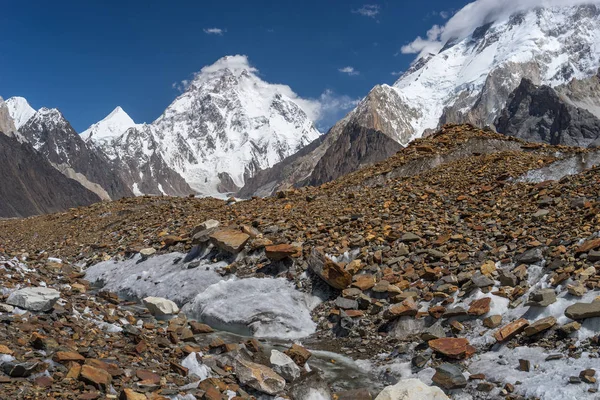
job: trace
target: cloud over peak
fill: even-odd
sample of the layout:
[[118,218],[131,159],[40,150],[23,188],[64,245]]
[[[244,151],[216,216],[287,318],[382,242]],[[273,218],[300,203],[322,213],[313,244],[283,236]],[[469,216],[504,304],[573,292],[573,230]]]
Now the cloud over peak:
[[434,25],[427,33],[425,38],[419,36],[412,42],[402,47],[401,52],[405,54],[416,54],[420,56],[430,53],[437,53],[448,40],[455,39],[462,39],[468,36],[477,28],[487,23],[501,20],[519,12],[524,12],[539,7],[566,7],[587,4],[600,4],[600,0],[477,0],[468,4],[450,18],[445,26]]

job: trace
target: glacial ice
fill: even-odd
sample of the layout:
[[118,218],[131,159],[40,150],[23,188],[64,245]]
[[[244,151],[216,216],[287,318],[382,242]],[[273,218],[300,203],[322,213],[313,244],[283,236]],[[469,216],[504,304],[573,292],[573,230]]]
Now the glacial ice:
[[203,291],[211,285],[224,279],[215,271],[224,267],[228,264],[224,262],[211,263],[206,260],[202,260],[200,266],[188,270],[189,263],[174,263],[178,259],[183,259],[186,255],[178,252],[152,257],[142,262],[140,255],[124,261],[108,261],[97,264],[89,268],[86,272],[86,279],[93,283],[101,284],[104,288],[125,297],[140,299],[150,296],[161,297],[174,301],[180,306],[192,300],[198,293]]
[[319,302],[315,298],[298,291],[285,279],[257,278],[224,280],[212,285],[202,292],[198,294],[194,301],[186,305],[182,310],[189,317],[197,319],[219,329],[264,338],[295,339],[305,337],[315,332],[317,326],[312,320],[310,312]]
[[594,152],[586,154],[580,154],[566,158],[562,160],[556,161],[542,168],[529,171],[517,180],[521,182],[538,183],[552,180],[557,181],[566,176],[575,175],[600,164],[600,152]]

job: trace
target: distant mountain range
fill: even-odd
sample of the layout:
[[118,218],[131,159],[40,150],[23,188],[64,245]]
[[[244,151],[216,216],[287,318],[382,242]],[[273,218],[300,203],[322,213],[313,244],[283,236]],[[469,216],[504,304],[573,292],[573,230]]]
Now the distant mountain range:
[[[445,123],[470,123],[477,126],[489,126],[505,134],[535,141],[587,147],[600,144],[600,51],[596,38],[600,36],[600,9],[594,5],[537,8],[507,16],[479,27],[465,37],[450,39],[437,52],[421,54],[394,85],[378,85],[345,117],[323,135],[316,129],[306,103],[287,86],[268,83],[260,78],[245,56],[225,57],[197,73],[180,96],[153,123],[137,124],[119,106],[105,118],[78,135],[59,110],[42,108],[36,111],[22,98],[11,98],[0,105],[0,130],[10,137],[11,146],[25,144],[49,165],[93,194],[80,196],[75,203],[137,195],[265,196],[292,186],[319,185],[389,157],[413,140],[429,134]],[[31,208],[32,212],[47,212]]]

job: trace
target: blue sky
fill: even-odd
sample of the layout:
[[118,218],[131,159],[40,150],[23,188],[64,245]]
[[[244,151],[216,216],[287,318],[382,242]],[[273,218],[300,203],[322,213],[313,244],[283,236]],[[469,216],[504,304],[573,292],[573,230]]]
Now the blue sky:
[[[122,106],[136,122],[152,122],[180,92],[172,84],[189,78],[203,67],[226,55],[245,54],[267,82],[287,84],[303,98],[317,98],[326,91],[354,99],[362,97],[377,83],[393,83],[397,77],[391,73],[406,70],[415,54],[401,54],[400,49],[418,36],[424,36],[433,25],[445,23],[448,17],[469,3],[463,0],[391,1],[350,1],[346,0],[294,1],[289,0],[170,1],[65,0],[54,2],[32,0],[7,2],[0,16],[3,33],[0,37],[0,96],[7,98],[14,96],[25,96],[33,107],[58,107],[79,132],[103,118],[118,105]],[[332,121],[321,121],[321,127],[332,125]]]

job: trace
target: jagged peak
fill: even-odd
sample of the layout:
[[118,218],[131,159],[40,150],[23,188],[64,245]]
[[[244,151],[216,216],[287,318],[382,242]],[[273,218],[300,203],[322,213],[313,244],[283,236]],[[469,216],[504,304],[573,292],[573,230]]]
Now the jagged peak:
[[10,98],[5,102],[8,108],[10,116],[13,120],[16,127],[18,129],[22,126],[36,113],[35,109],[31,107],[27,100],[24,97],[16,96]]
[[131,128],[136,126],[135,121],[125,112],[121,106],[118,106],[102,120],[90,126],[88,129],[81,133],[82,138],[85,140],[102,141],[111,140],[121,135]]

